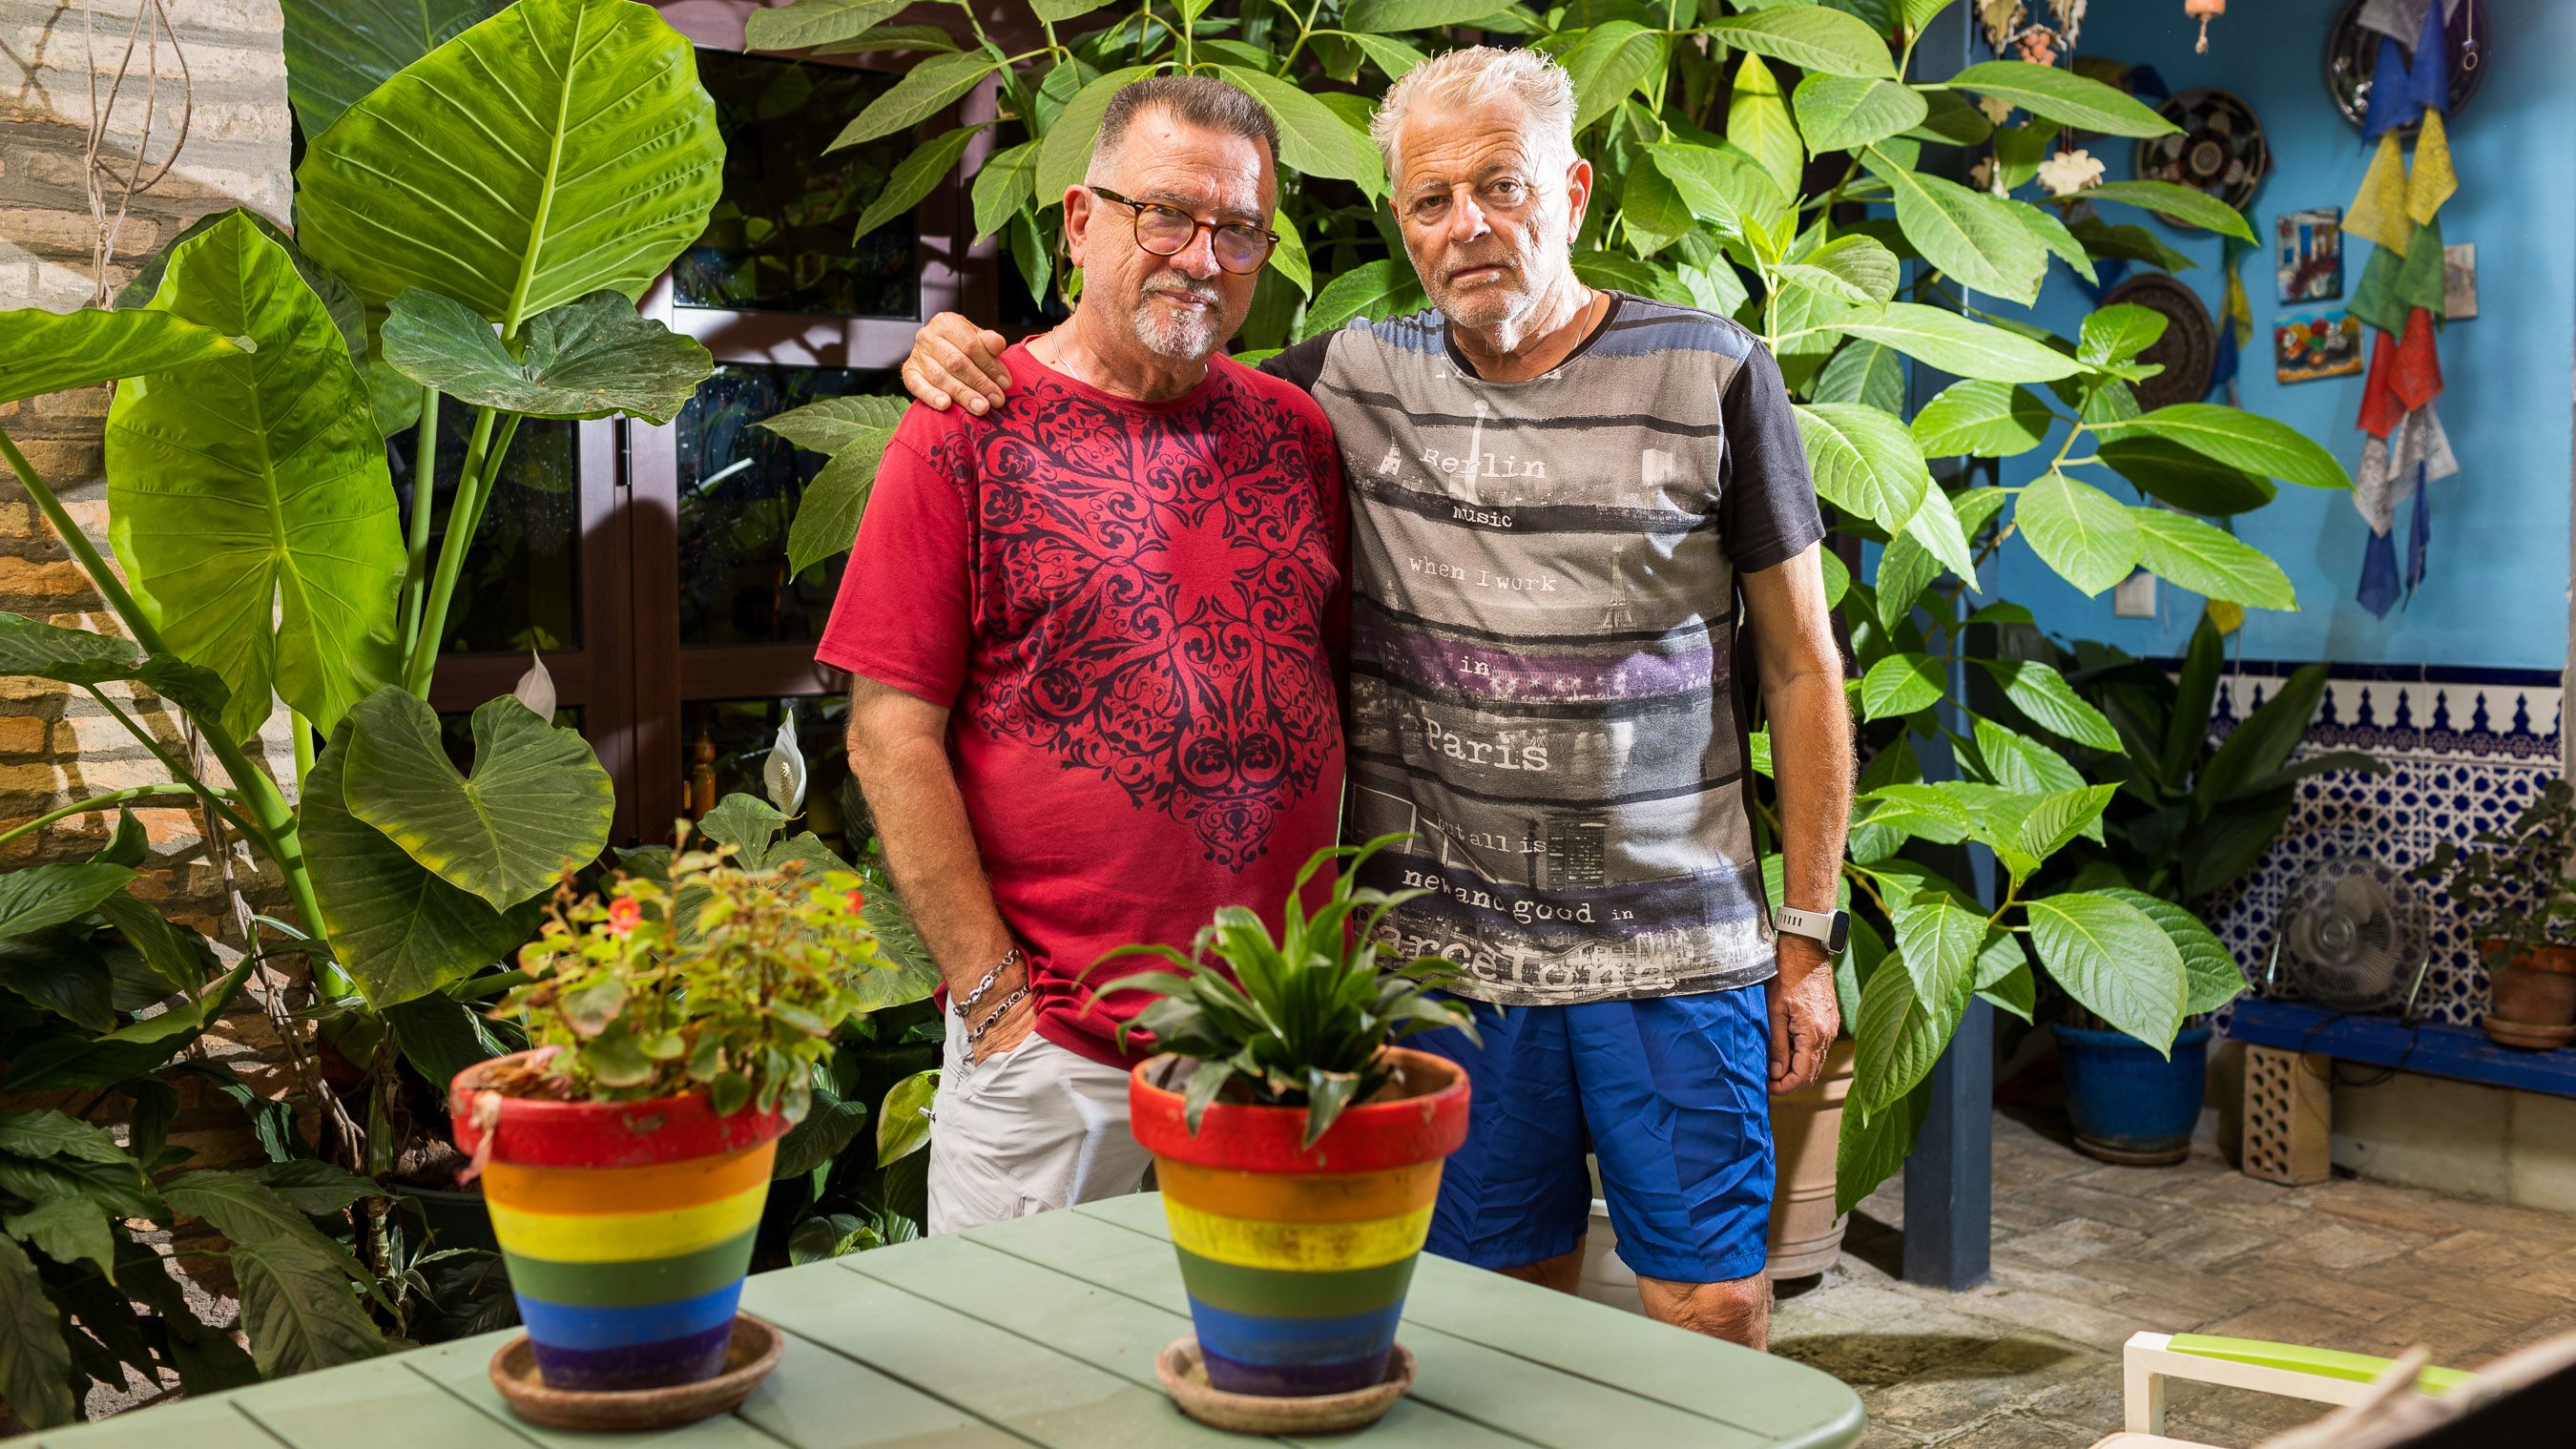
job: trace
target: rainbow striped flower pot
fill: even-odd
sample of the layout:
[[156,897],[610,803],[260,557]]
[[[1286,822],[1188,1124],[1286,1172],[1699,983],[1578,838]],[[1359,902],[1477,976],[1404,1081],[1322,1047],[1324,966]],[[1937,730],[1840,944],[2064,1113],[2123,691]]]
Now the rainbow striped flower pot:
[[[686,1384],[713,1377],[722,1370],[785,1118],[752,1110],[718,1117],[703,1094],[611,1103],[500,1097],[479,1085],[522,1054],[470,1067],[451,1084],[451,1106],[457,1145],[471,1156],[481,1148],[487,1122],[494,1139],[480,1180],[541,1378],[550,1389],[613,1391]],[[497,1118],[477,1116],[478,1097],[497,1104]]]
[[1180,1059],[1161,1055],[1138,1066],[1130,1081],[1132,1125],[1137,1140],[1152,1153],[1209,1383],[1222,1392],[1300,1398],[1368,1388],[1383,1380],[1411,1274],[1427,1235],[1444,1159],[1465,1140],[1470,1085],[1456,1066],[1423,1052],[1388,1047],[1397,1062],[1397,1097],[1349,1107],[1313,1148],[1303,1147],[1305,1108],[1219,1103],[1208,1106],[1196,1135],[1187,1128],[1181,1094],[1160,1085]]

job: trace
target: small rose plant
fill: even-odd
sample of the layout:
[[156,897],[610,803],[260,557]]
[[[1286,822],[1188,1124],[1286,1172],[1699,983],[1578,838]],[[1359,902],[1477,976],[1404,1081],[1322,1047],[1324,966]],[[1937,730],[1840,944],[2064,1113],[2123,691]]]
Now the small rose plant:
[[603,895],[575,895],[569,882],[560,888],[538,938],[522,949],[518,965],[530,979],[507,993],[491,1014],[525,1023],[540,1080],[511,1084],[513,1093],[618,1102],[706,1090],[719,1114],[754,1106],[800,1121],[809,1106],[811,1067],[831,1054],[834,1031],[865,1009],[858,978],[877,967],[877,937],[860,912],[866,901],[857,875],[790,860],[763,871],[732,864],[733,847],[688,851],[685,839],[666,879],[621,875]]

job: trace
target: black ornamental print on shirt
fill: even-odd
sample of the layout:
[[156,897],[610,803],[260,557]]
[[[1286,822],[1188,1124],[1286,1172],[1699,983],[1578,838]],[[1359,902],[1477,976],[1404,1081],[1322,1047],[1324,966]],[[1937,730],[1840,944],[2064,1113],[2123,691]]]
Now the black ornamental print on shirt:
[[1137,808],[1159,811],[1190,827],[1208,859],[1235,872],[1262,856],[1279,815],[1317,787],[1338,744],[1338,700],[1320,635],[1341,582],[1340,546],[1327,494],[1330,440],[1221,371],[1176,405],[1124,408],[1047,379],[1029,391],[1001,425],[949,435],[931,461],[950,477],[975,480],[970,498],[981,641],[994,652],[966,702],[983,730],[1041,748],[1068,770],[1090,771],[1118,786]]

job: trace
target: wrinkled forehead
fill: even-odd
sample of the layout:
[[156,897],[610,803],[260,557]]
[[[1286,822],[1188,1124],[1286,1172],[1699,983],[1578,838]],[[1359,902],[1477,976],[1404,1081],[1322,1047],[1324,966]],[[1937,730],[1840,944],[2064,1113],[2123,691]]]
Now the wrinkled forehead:
[[1179,207],[1198,215],[1265,222],[1275,201],[1274,179],[1266,150],[1257,140],[1178,122],[1166,114],[1151,112],[1137,117],[1120,142],[1112,171],[1117,179],[1104,183],[1128,198]]
[[1509,172],[1537,184],[1546,180],[1535,174],[1551,153],[1527,108],[1508,96],[1462,106],[1427,107],[1407,114],[1394,137],[1395,183],[1404,192],[1425,191],[1481,182]]

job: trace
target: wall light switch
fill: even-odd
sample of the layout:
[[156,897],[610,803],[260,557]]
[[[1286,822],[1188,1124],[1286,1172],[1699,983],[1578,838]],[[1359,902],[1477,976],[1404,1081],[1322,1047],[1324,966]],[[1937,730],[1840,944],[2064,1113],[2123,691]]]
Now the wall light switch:
[[2115,617],[2132,618],[2155,618],[2157,605],[2157,577],[2140,569],[2114,588],[2113,610]]

